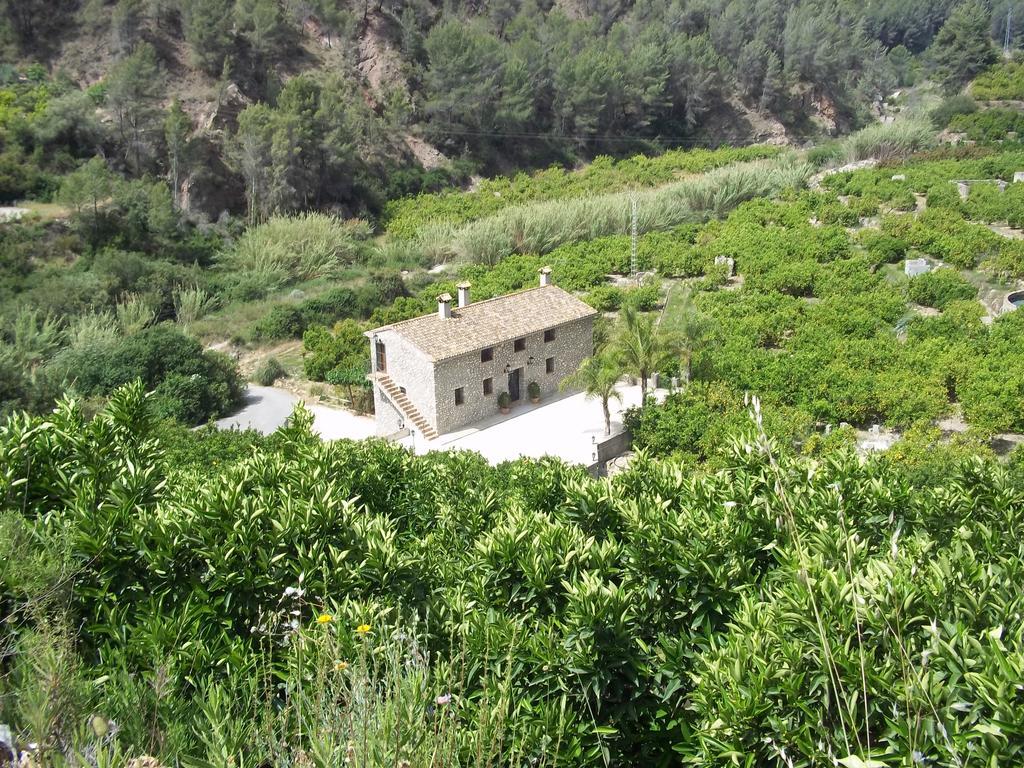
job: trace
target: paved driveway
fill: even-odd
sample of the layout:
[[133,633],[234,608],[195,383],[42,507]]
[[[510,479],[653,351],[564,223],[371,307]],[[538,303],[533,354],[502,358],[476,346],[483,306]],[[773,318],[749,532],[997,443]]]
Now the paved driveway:
[[[514,407],[508,415],[499,414],[468,429],[444,435],[434,441],[426,442],[418,435],[401,441],[406,446],[414,446],[417,453],[435,450],[472,450],[480,453],[492,464],[524,456],[529,457],[555,456],[569,462],[589,465],[595,461],[594,442],[604,440],[604,423],[600,401],[578,393],[547,399],[536,405],[527,402]],[[640,387],[621,385],[622,403],[612,400],[612,434],[622,431],[622,411],[640,403]],[[667,392],[660,389],[655,395],[661,400]]]
[[[540,404],[520,403],[507,415],[498,414],[472,427],[444,435],[428,443],[418,434],[403,439],[400,443],[421,453],[438,450],[472,450],[480,453],[492,464],[523,457],[555,456],[568,462],[590,465],[594,460],[595,442],[604,439],[604,425],[600,401],[578,393],[545,398]],[[300,399],[285,390],[249,384],[244,406],[238,413],[215,422],[219,428],[253,428],[267,435],[283,425]],[[325,439],[363,439],[376,434],[373,417],[359,416],[346,411],[315,405],[306,405],[314,416],[314,431]],[[640,402],[640,386],[619,385],[622,402],[611,401],[613,435],[622,431],[622,412]],[[659,389],[655,394],[660,401],[667,392]]]
[[[267,435],[283,425],[300,400],[287,391],[273,387],[266,387],[249,384],[245,395],[243,408],[231,416],[216,421],[218,428],[229,429],[233,428],[246,429],[251,428]],[[359,416],[347,411],[316,405],[306,404],[314,417],[313,430],[325,439],[363,439],[375,435],[375,424],[372,417]]]

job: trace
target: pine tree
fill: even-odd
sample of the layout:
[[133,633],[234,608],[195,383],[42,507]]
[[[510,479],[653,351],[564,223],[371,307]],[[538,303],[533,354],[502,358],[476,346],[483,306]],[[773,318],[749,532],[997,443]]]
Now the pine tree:
[[146,43],[137,47],[135,52],[114,66],[107,77],[107,102],[116,115],[120,138],[126,159],[134,172],[140,174],[153,148],[152,131],[156,124],[157,111],[155,105],[160,92],[161,76],[154,48]]
[[173,199],[175,208],[180,208],[180,187],[182,174],[187,174],[190,157],[191,143],[189,136],[191,128],[191,121],[175,98],[164,120],[164,133],[167,150],[167,158]]
[[989,13],[978,2],[970,2],[957,7],[949,17],[937,35],[929,50],[929,56],[935,77],[948,93],[954,93],[996,61],[997,55],[990,36]]
[[211,75],[219,74],[234,45],[234,39],[232,31],[232,0],[185,0],[183,10],[185,37],[191,48],[196,63],[206,72]]

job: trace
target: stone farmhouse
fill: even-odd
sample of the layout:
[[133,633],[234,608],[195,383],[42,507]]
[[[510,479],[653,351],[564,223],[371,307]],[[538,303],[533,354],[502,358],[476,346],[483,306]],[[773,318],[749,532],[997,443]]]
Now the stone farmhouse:
[[539,287],[471,304],[469,283],[458,285],[458,305],[453,308],[450,294],[438,296],[438,312],[367,331],[371,344],[371,379],[373,384],[377,435],[397,438],[413,428],[428,441],[499,413],[498,395],[508,392],[512,406],[528,400],[528,386],[536,381],[542,398],[557,392],[562,379],[575,372],[583,360],[593,354],[593,326],[597,311],[550,281],[550,267],[541,269]]

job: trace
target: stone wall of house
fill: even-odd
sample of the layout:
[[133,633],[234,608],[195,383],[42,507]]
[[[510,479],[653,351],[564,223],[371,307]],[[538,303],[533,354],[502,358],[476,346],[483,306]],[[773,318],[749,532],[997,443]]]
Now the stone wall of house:
[[[395,331],[384,331],[371,338],[371,370],[377,372],[375,339],[379,338],[384,344],[387,364],[387,375],[398,387],[404,387],[409,399],[429,423],[436,424],[433,363],[420,350]],[[383,436],[391,435],[399,429],[399,420],[403,417],[392,407],[381,409],[381,403],[388,399],[375,384],[374,400],[377,415],[376,422],[377,434]],[[413,426],[407,423],[406,427]]]
[[411,426],[405,423],[405,419],[394,404],[384,394],[382,390],[377,384],[373,386],[374,397],[374,412],[376,433],[378,437],[390,437]]
[[[528,384],[535,380],[540,386],[542,399],[558,393],[560,381],[576,371],[583,360],[593,354],[593,316],[554,327],[554,340],[544,342],[544,332],[539,332],[525,337],[525,349],[516,353],[513,340],[495,345],[491,362],[482,362],[480,350],[439,362],[435,372],[436,410],[436,430],[442,434],[498,414],[497,398],[499,394],[508,390],[508,374],[504,372],[507,365],[514,370],[520,367],[520,399],[513,407],[529,406]],[[483,381],[491,377],[493,385],[491,394],[484,395]],[[456,406],[455,390],[462,387],[463,403]],[[546,373],[547,358],[554,358],[554,372]]]

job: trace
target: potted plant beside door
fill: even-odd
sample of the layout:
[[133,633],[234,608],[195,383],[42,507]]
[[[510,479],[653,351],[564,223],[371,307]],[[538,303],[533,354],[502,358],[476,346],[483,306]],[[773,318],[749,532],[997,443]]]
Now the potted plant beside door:
[[535,381],[531,381],[528,386],[528,394],[532,403],[537,404],[540,400],[540,385]]
[[506,414],[510,412],[511,399],[508,392],[503,392],[498,395],[497,401],[501,414]]

